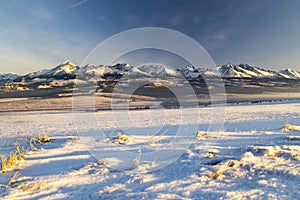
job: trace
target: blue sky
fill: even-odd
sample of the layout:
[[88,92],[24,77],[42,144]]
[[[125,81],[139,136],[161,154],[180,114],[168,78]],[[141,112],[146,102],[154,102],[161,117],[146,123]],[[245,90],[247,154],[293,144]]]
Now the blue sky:
[[86,55],[98,44],[105,39],[122,31],[134,28],[149,26],[169,28],[179,31],[191,37],[200,43],[209,53],[217,65],[230,63],[247,63],[262,66],[269,69],[291,68],[300,70],[300,1],[296,0],[281,1],[277,0],[186,0],[90,0],[8,0],[0,0],[0,73],[12,72],[25,73],[56,65],[67,59],[80,64]]

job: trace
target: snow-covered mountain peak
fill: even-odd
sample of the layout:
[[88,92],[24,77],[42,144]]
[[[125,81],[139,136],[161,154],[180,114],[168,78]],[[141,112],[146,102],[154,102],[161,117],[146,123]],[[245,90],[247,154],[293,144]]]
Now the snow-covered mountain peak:
[[52,69],[52,71],[55,70],[61,69],[65,71],[66,72],[74,70],[76,67],[77,69],[77,65],[76,65],[70,61],[68,60],[65,61]]
[[178,76],[178,72],[177,72],[173,69],[169,67],[159,64],[154,63],[150,63],[150,64],[141,65],[137,67],[137,68],[143,72],[147,73],[153,76]]
[[6,74],[0,74],[0,82],[6,82],[4,83],[11,82],[15,79],[19,77],[20,75],[16,73],[8,73]]
[[284,69],[286,70],[281,70],[280,69],[279,74],[286,78],[289,78],[296,79],[300,78],[300,72],[295,70],[289,69]]
[[76,64],[75,64],[69,60],[66,60],[59,65],[67,65],[76,66]]

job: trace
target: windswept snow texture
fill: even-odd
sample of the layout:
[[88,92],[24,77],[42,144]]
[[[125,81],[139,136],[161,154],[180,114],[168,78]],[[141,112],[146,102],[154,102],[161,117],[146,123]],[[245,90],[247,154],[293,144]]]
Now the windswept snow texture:
[[[210,119],[211,107],[199,108],[199,133],[187,151],[177,160],[165,168],[154,172],[133,174],[115,171],[107,168],[104,162],[97,162],[76,137],[76,127],[73,121],[73,114],[66,112],[39,112],[17,113],[2,113],[0,122],[1,146],[1,153],[7,153],[13,149],[13,143],[15,138],[35,136],[39,133],[46,133],[54,139],[51,143],[42,144],[38,146],[41,150],[30,152],[23,161],[19,163],[19,175],[8,188],[0,186],[0,196],[5,199],[139,199],[297,199],[300,194],[300,131],[287,132],[282,129],[286,123],[300,125],[300,102],[293,101],[277,104],[249,105],[241,105],[229,106],[225,108],[227,115],[224,130],[212,133],[206,132]],[[177,110],[167,109],[164,114],[170,118],[166,124],[161,120],[149,121],[149,110],[129,111],[133,123],[123,124],[129,128],[137,129],[141,127],[148,127],[151,131],[153,127],[164,125],[168,128],[182,124]],[[115,130],[114,117],[106,111],[96,113],[98,122],[104,130]],[[140,144],[141,140],[129,134],[127,142],[120,144],[108,139],[106,144],[107,152],[120,145],[128,149],[134,144]],[[78,131],[93,131],[95,121],[87,119]],[[0,184],[7,184],[14,172],[0,174]],[[148,147],[156,150],[161,146],[160,139]],[[194,120],[194,109],[187,109],[189,119]],[[122,117],[122,111],[116,111],[115,116]],[[154,110],[152,114],[159,114],[160,110]],[[81,113],[82,117],[86,117],[86,113]]]

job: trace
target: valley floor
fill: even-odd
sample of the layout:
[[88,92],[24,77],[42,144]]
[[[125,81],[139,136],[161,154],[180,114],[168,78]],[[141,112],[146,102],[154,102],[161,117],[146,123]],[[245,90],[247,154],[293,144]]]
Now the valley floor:
[[[0,113],[0,154],[6,155],[13,150],[16,139],[21,144],[26,145],[28,141],[20,139],[35,137],[40,134],[47,135],[52,139],[49,143],[36,144],[37,150],[31,151],[9,172],[0,174],[0,197],[6,199],[156,199],[297,199],[300,194],[300,131],[294,130],[287,131],[283,129],[285,124],[300,125],[300,101],[288,101],[276,103],[233,105],[218,109],[226,114],[225,122],[223,128],[215,132],[207,132],[211,119],[212,107],[185,109],[185,124],[178,117],[178,110],[142,110],[130,111],[131,123],[120,124],[113,121],[117,118],[122,122],[122,111],[112,114],[108,111],[102,111],[92,115],[84,113],[75,113],[63,111],[17,112]],[[194,133],[195,139],[186,145],[190,146],[181,156],[168,166],[158,170],[145,173],[120,172],[107,167],[106,161],[97,161],[86,149],[77,133],[99,131],[99,123],[102,130],[109,132],[119,126],[128,130],[137,130],[148,126],[150,131],[155,127],[164,125],[170,130],[179,125],[187,125],[196,121],[199,125],[199,132]],[[127,140],[121,144],[111,143],[104,147],[111,148],[119,146],[136,149],[135,144],[139,144],[140,140],[129,134]],[[147,146],[148,150],[156,150],[159,145],[164,143],[159,143]],[[162,112],[167,116],[165,121],[158,120]],[[159,136],[153,136],[158,140],[163,138]],[[93,118],[87,119],[87,117],[95,117],[97,124]],[[199,115],[195,117],[195,109]],[[16,177],[10,178],[17,172]]]

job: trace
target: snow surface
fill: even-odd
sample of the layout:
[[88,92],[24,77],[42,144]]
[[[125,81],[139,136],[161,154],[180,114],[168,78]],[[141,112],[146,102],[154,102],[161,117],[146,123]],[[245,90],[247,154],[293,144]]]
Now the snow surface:
[[[195,108],[186,110],[188,120],[195,121],[195,109],[200,113],[197,119],[199,126],[199,132],[186,152],[175,161],[168,166],[159,170],[146,173],[137,173],[119,172],[106,167],[105,163],[99,162],[87,151],[76,135],[77,130],[72,113],[68,112],[40,112],[0,113],[1,154],[8,154],[13,148],[13,143],[16,138],[26,138],[36,136],[40,133],[45,133],[52,137],[52,142],[39,145],[40,150],[30,152],[23,161],[18,164],[19,174],[9,187],[0,187],[0,197],[7,199],[151,199],[295,199],[299,198],[300,176],[300,131],[293,131],[285,132],[282,128],[287,123],[299,126],[300,110],[300,103],[295,101],[290,103],[227,106],[225,109],[226,113],[226,121],[223,129],[213,133],[206,131],[210,122],[211,108]],[[151,121],[151,115],[159,115],[162,110],[152,111],[146,110],[130,111],[131,123],[116,124],[113,120],[115,116],[122,118],[124,111],[116,111],[115,115],[111,115],[110,111],[96,112],[96,117],[103,130],[111,131],[118,125],[132,130],[147,127],[151,130],[157,126],[164,126],[170,129],[174,126],[182,125],[177,110],[171,110],[162,111],[168,120],[157,120]],[[140,144],[146,138],[138,138],[129,134],[129,143],[122,144],[108,143],[106,147],[121,146],[128,148],[135,148],[134,144]],[[94,121],[85,120],[78,131],[94,131]],[[0,174],[0,184],[7,184],[14,172]],[[156,150],[162,143],[158,142],[148,146]],[[87,113],[76,113],[80,116],[85,117]],[[162,140],[165,138],[160,136],[157,140]]]

